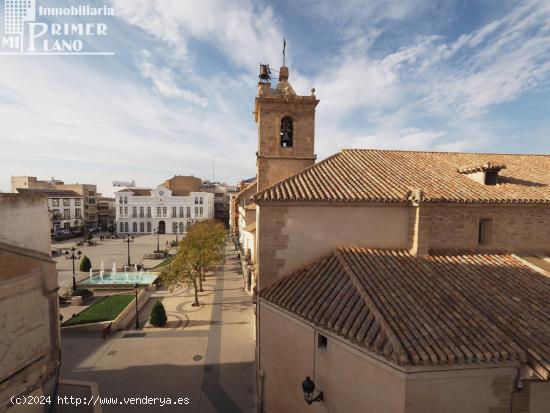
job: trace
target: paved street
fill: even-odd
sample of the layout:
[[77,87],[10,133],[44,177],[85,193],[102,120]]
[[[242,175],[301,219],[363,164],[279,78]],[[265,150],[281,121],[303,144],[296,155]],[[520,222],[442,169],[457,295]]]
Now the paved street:
[[[82,238],[73,239],[56,243],[52,243],[52,249],[59,248],[70,248],[74,246],[91,259],[93,269],[99,269],[103,259],[106,272],[111,270],[113,262],[119,267],[127,263],[127,244],[121,239],[109,239],[99,242],[99,235],[94,235],[94,239],[99,244],[95,246],[88,246],[76,247],[76,242],[82,240]],[[143,260],[144,254],[153,252],[157,247],[157,236],[152,234],[134,236],[134,241],[130,245],[130,255],[132,263],[143,262],[146,267],[151,267],[162,261],[158,260]],[[57,261],[58,279],[59,287],[63,290],[72,285],[72,261],[67,259],[63,256],[58,256],[53,258]],[[167,241],[175,240],[175,234],[160,234],[159,239],[160,248],[164,250]],[[77,281],[83,280],[89,276],[89,273],[84,273],[79,271],[79,263],[78,259],[75,263]]]
[[[126,411],[141,412],[254,412],[254,357],[255,339],[254,308],[249,295],[244,292],[242,278],[238,271],[238,264],[232,249],[227,247],[227,262],[206,279],[205,292],[200,295],[201,307],[192,307],[193,290],[183,285],[174,291],[158,290],[140,314],[142,328],[138,331],[132,329],[117,333],[107,340],[81,333],[62,333],[62,378],[98,382],[100,397],[173,397],[190,397],[190,404],[181,406],[102,406],[104,412]],[[168,325],[163,328],[152,328],[146,320],[151,307],[156,299],[162,300],[168,314]]]

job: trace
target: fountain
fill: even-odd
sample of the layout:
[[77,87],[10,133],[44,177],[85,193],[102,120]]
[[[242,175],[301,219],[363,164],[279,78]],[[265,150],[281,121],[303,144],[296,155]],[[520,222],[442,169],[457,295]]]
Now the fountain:
[[137,264],[134,264],[134,272],[137,272],[138,271],[137,266]]
[[100,278],[103,283],[104,271],[104,262],[102,259],[101,263],[100,272]]
[[112,274],[115,274],[116,272],[116,264],[114,261],[112,267],[111,273],[112,271]]
[[89,275],[89,281],[92,282],[92,277],[93,273],[92,268],[90,268]]

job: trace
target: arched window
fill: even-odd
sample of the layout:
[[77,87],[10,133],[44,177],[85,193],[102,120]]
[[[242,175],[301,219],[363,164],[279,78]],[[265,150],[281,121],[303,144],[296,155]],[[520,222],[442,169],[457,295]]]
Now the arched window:
[[292,117],[286,116],[281,119],[280,143],[281,147],[293,147],[293,122]]

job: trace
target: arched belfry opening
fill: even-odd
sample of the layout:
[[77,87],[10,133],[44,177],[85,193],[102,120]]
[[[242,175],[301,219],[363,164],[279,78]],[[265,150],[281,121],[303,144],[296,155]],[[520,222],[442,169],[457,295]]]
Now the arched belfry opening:
[[280,138],[280,143],[281,147],[293,147],[293,121],[290,116],[286,116],[281,119]]

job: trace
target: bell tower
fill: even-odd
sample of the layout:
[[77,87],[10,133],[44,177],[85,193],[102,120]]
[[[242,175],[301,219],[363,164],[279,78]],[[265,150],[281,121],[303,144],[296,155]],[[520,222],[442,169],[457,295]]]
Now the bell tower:
[[315,109],[318,103],[313,88],[310,96],[298,96],[288,81],[289,75],[289,69],[284,65],[280,68],[278,82],[275,88],[271,88],[271,76],[269,65],[260,65],[260,72],[257,96],[255,100],[255,120],[258,126],[257,177],[257,192],[278,182],[313,164],[316,158],[314,151]]

